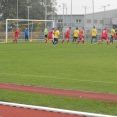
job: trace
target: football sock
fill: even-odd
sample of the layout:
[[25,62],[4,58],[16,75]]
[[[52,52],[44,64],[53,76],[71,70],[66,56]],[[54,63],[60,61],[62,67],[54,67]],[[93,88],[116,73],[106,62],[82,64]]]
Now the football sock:
[[64,41],[63,39],[61,43],[65,42]]
[[69,40],[67,40],[67,43],[69,43]]

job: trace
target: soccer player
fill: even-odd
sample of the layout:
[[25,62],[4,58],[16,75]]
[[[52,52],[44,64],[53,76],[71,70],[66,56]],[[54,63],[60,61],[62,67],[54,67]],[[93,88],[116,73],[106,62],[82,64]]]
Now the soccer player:
[[28,41],[28,32],[27,27],[24,32],[25,37],[25,41]]
[[48,30],[46,27],[44,30],[45,42],[46,44],[47,40]]
[[15,29],[14,36],[13,44],[15,41],[17,43],[18,38],[20,33],[19,28],[18,27],[16,31]]
[[93,39],[95,39],[94,44],[96,44],[97,40],[97,29],[96,31],[95,26],[93,26],[93,28],[91,32],[92,37],[91,41],[91,45],[93,41]]
[[47,43],[49,39],[52,39],[52,44],[54,40],[54,28],[52,28],[49,32],[47,38],[48,39],[44,42]]
[[65,39],[69,39],[67,41],[68,44],[70,40],[70,36],[71,28],[70,26],[65,33],[64,38],[61,43],[63,43]]
[[103,40],[107,40],[106,41],[108,45],[108,32],[106,26],[105,29],[102,31],[101,38],[98,43],[99,45],[101,43],[102,45]]
[[110,32],[111,36],[110,39],[110,43],[109,41],[110,45],[112,43],[113,45],[113,40],[116,36],[116,33],[114,28],[112,28]]
[[80,43],[78,42],[82,42],[83,45],[84,43],[84,28],[83,26],[82,30],[80,30],[78,38],[80,39],[75,43],[78,44]]
[[59,27],[55,32],[54,36],[54,40],[53,45],[56,46],[54,45],[58,43],[58,39],[60,35]]
[[73,37],[72,44],[74,41],[75,43],[78,38],[79,32],[78,28],[76,28],[73,33]]

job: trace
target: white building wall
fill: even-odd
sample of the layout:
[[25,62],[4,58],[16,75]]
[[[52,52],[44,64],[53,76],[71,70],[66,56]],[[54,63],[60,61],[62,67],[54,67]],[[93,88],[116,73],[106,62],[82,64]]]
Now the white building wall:
[[[82,15],[72,15],[72,23],[71,20],[71,15],[64,15],[64,27],[61,28],[65,30],[70,26],[72,27],[72,32],[77,26],[79,29],[79,30],[83,27],[85,27],[85,30],[87,38],[90,38],[91,36],[91,31],[93,27],[93,15],[92,13],[90,14],[86,14],[86,16]],[[98,34],[100,34],[102,30],[103,30],[106,26],[109,31],[113,26],[115,26],[117,30],[117,10],[116,8],[115,10],[105,11],[94,13],[94,25],[98,31]],[[59,23],[60,24],[63,26],[63,23],[62,22],[60,23],[57,22],[58,19],[63,19],[63,15],[58,15],[58,16],[56,20],[56,25],[57,27]],[[75,23],[76,19],[81,19],[81,22],[80,23],[76,23],[76,21]],[[113,24],[112,22],[112,18],[114,20],[113,18],[116,18],[115,20]]]
[[[106,13],[102,12],[94,13],[94,26],[95,26],[100,29],[101,29],[105,28],[103,27],[112,28],[113,24],[112,23],[112,18],[117,18],[117,9],[114,10],[106,11],[104,12]],[[86,14],[86,18],[85,25],[86,23],[86,28],[89,29],[93,27],[93,14]],[[91,23],[87,21],[90,20],[91,20]],[[97,23],[95,23],[95,20],[97,20]],[[100,22],[103,21],[102,23]]]

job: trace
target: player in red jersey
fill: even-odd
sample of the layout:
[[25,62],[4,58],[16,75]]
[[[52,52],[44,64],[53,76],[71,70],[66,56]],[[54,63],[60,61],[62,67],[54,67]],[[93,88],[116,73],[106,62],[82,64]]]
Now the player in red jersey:
[[117,38],[117,34],[115,32],[114,37],[115,40]]
[[106,26],[105,29],[102,31],[101,38],[98,43],[99,44],[103,42],[103,40],[106,40],[107,44],[109,44],[108,39],[108,32]]
[[17,44],[17,39],[18,39],[20,32],[18,27],[17,31],[16,29],[14,33],[14,38],[13,43],[16,42]]
[[81,31],[80,29],[79,35],[79,39],[76,43],[76,44],[80,44],[78,43],[82,41],[82,44],[84,44],[84,26]]
[[63,43],[65,39],[69,39],[67,41],[68,44],[70,40],[70,36],[71,28],[70,26],[68,30],[67,28],[67,31],[65,33],[64,38],[61,43]]
[[48,39],[44,42],[47,43],[50,38],[52,41],[53,44],[54,38],[54,28],[52,28],[49,32],[47,38]]

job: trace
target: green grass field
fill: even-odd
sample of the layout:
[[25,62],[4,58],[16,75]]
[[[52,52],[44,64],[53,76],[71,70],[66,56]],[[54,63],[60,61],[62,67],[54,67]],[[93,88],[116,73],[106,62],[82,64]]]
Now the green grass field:
[[[48,87],[67,89],[91,91],[96,92],[117,93],[117,71],[116,73],[117,67],[117,42],[113,43],[115,44],[108,45],[107,46],[105,42],[103,44],[99,45],[90,45],[90,42],[86,42],[84,45],[78,44],[80,45],[71,44],[73,43],[68,44],[64,43],[63,44],[59,43],[54,47],[52,46],[50,42],[48,44],[44,44],[41,42],[29,42],[23,43],[21,42],[16,44],[11,43],[5,44],[0,44],[0,78],[0,82],[30,85]],[[109,112],[109,108],[104,108],[105,110],[104,112],[100,111],[101,109],[97,110],[96,112],[100,113],[104,113],[113,114],[117,115],[117,105],[115,106],[110,108]],[[7,95],[7,93],[4,93],[3,96],[4,97],[0,96],[0,100],[7,101],[9,101]],[[65,107],[65,108],[74,110],[78,110],[75,105],[71,108],[70,109],[70,104]],[[91,106],[87,104],[88,108],[86,109],[81,109],[81,111],[90,111],[91,109],[87,109]],[[14,97],[19,99],[17,93],[14,93]],[[98,105],[102,104],[102,102],[98,101],[97,100]],[[25,101],[26,100],[22,100],[22,102],[19,100],[20,103],[24,103]],[[13,101],[15,99],[10,98],[10,101]],[[95,103],[93,104],[94,101],[91,103],[96,106],[97,106]],[[0,94],[4,91],[0,90]],[[82,103],[84,102],[87,100],[83,100]],[[65,98],[67,104],[67,101],[70,102],[66,99]],[[54,107],[58,107],[60,105],[58,105]],[[92,106],[92,110],[95,107]],[[72,100],[76,100],[71,98],[70,98]]]
[[82,46],[81,44],[77,46],[76,45],[71,43],[69,44],[64,43],[62,44],[60,43],[54,47],[53,48],[50,42],[46,46],[42,43],[19,43],[15,44],[11,43],[7,44],[1,44],[0,47],[0,57],[1,55],[0,62],[0,82],[14,83],[19,84],[32,85],[48,87],[61,88],[67,89],[82,90],[101,92],[116,93],[117,93],[117,71],[116,73],[117,67],[117,51],[116,44],[110,45],[106,45],[106,42],[101,45],[92,45],[91,46],[89,42]]

